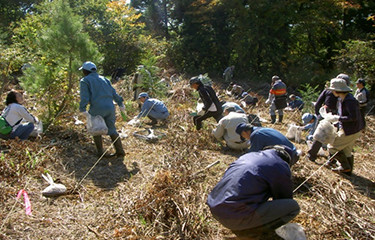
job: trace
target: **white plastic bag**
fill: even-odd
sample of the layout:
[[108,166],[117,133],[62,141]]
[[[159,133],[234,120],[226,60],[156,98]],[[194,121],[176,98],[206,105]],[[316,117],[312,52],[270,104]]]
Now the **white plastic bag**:
[[301,130],[297,128],[299,127],[294,124],[289,124],[289,126],[288,130],[286,134],[286,137],[290,140],[295,140],[295,142],[299,143],[301,140]]
[[39,121],[35,126],[33,130],[30,135],[30,136],[34,137],[38,137],[39,135],[43,133],[43,125],[42,121]]
[[67,189],[66,188],[63,184],[58,184],[54,183],[54,182],[51,176],[47,173],[46,175],[42,174],[42,176],[50,185],[42,191],[43,196],[50,197],[61,195],[65,193]]
[[100,115],[94,116],[89,115],[87,121],[87,130],[90,135],[95,136],[102,135],[106,135],[108,132],[108,128],[104,120]]
[[306,236],[304,230],[300,224],[296,223],[288,223],[276,229],[275,231],[277,235],[286,240],[306,240]]
[[134,118],[127,123],[130,125],[136,127],[140,125],[141,125],[141,124],[140,120],[136,117]]
[[328,121],[324,119],[320,121],[314,133],[313,138],[313,139],[325,144],[333,143],[337,135],[337,133],[336,129],[331,122]]
[[201,103],[198,102],[196,107],[197,115],[200,116],[204,115],[204,110],[203,109],[204,105],[205,104]]

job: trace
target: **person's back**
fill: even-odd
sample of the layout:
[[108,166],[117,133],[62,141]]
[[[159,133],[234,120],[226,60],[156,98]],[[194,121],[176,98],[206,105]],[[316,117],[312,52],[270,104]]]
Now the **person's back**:
[[80,111],[84,111],[82,103],[85,103],[84,107],[86,107],[88,101],[91,106],[91,111],[94,111],[104,109],[114,109],[113,100],[118,100],[114,90],[110,83],[110,81],[102,76],[95,72],[93,72],[81,79],[81,86],[88,89],[91,94],[87,94],[83,91],[81,91],[81,100]]
[[248,144],[243,144],[243,142],[240,137],[236,132],[236,127],[241,123],[248,123],[248,121],[247,117],[244,113],[230,112],[227,116],[223,117],[219,122],[216,128],[213,132],[213,136],[214,135],[216,139],[221,140],[222,137],[226,142],[229,147],[235,149],[243,149],[248,147]]
[[273,128],[253,127],[253,130],[250,136],[250,140],[251,146],[249,150],[249,152],[256,152],[262,150],[264,147],[272,145],[284,145],[290,148],[294,151],[296,151],[296,147],[281,133]]
[[246,112],[236,103],[234,102],[224,102],[226,103],[222,104],[222,109],[224,110],[225,107],[233,107],[235,108],[237,112],[244,113]]
[[291,171],[288,163],[293,164],[292,162],[286,162],[286,157],[290,159],[289,150],[285,147],[280,146],[283,150],[279,151],[274,149],[270,149],[246,154],[241,157],[230,165],[219,182],[210,193],[207,199],[207,203],[214,218],[226,227],[230,229],[239,237],[252,236],[252,234],[259,235],[263,232],[269,232],[293,219],[299,213],[299,207],[297,202],[293,198],[293,188],[291,178]]

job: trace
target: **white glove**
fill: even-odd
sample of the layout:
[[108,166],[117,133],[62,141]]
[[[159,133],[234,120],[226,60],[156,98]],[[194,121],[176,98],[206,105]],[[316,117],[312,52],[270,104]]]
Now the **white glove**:
[[266,105],[270,104],[270,100],[268,98],[265,103],[266,104],[268,104]]
[[302,126],[298,126],[297,129],[299,130],[303,130],[305,128]]
[[338,115],[328,115],[326,118],[327,121],[331,122],[335,122],[339,121],[340,116]]
[[119,107],[120,111],[125,113],[125,107],[123,106],[121,106]]
[[80,112],[82,116],[84,116],[88,118],[90,115],[87,111],[83,111],[85,112]]

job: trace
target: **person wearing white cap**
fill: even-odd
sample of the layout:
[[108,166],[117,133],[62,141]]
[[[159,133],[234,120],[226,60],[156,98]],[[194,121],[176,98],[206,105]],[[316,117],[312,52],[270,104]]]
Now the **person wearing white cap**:
[[[108,134],[114,142],[114,145],[117,157],[122,157],[126,154],[123,149],[119,135],[116,130],[115,123],[116,119],[115,112],[115,108],[113,101],[117,103],[121,111],[125,113],[125,110],[122,97],[117,94],[115,89],[112,86],[109,80],[97,73],[97,68],[95,64],[87,60],[78,70],[82,70],[84,76],[80,81],[80,102],[79,109],[81,113],[87,116],[89,114],[93,116],[101,115],[102,116],[108,128]],[[104,153],[102,141],[102,135],[97,136],[93,136],[97,151],[98,157]],[[86,110],[88,103],[90,106],[89,111]],[[111,157],[115,155],[106,155],[106,157]]]
[[242,113],[238,113],[234,107],[228,106],[225,107],[223,112],[225,116],[219,121],[216,127],[212,132],[215,138],[219,141],[224,140],[229,148],[236,150],[240,150],[247,149],[251,144],[247,141],[242,141],[240,137],[236,132],[236,128],[238,124],[243,123],[247,124],[248,120],[246,114]]
[[[345,80],[340,78],[335,78],[330,80],[330,85],[327,89],[331,91],[338,99],[338,115],[334,115],[326,120],[333,122],[338,122],[339,131],[333,143],[328,145],[328,149],[331,156],[337,152],[338,152],[334,158],[336,160],[340,163],[340,165],[331,169],[334,171],[340,173],[345,173],[349,175],[352,173],[354,160],[352,152],[355,141],[359,138],[361,131],[364,127],[364,123],[360,111],[358,102],[351,93],[352,89],[348,87]],[[335,164],[334,160],[331,165]]]
[[141,111],[138,115],[137,117],[138,119],[142,117],[148,117],[152,121],[148,124],[153,125],[157,124],[158,119],[159,120],[165,120],[168,118],[169,114],[168,110],[165,104],[161,101],[157,99],[153,98],[149,98],[149,97],[148,93],[144,92],[143,92],[139,94],[138,98],[143,105],[142,106]]

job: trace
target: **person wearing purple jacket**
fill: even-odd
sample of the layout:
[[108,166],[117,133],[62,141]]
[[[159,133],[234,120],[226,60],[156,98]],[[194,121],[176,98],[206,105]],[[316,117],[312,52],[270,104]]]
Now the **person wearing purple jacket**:
[[247,153],[231,164],[224,174],[222,178],[209,194],[207,199],[207,203],[214,218],[218,220],[222,225],[229,229],[241,239],[247,239],[248,237],[261,236],[264,234],[268,237],[273,230],[287,223],[297,216],[300,210],[298,203],[293,198],[293,186],[290,167],[295,163],[292,156],[293,152],[289,147],[282,145],[274,145],[260,151]]
[[351,93],[352,89],[348,87],[345,80],[339,78],[335,78],[330,81],[330,87],[328,88],[338,99],[338,115],[333,115],[328,120],[332,122],[338,122],[339,129],[338,134],[333,143],[328,145],[328,149],[331,155],[337,153],[334,159],[338,161],[340,165],[331,169],[334,171],[340,173],[345,173],[349,175],[352,173],[354,161],[352,153],[355,141],[360,137],[361,131],[364,127],[364,122],[361,116],[359,104],[358,102]]

